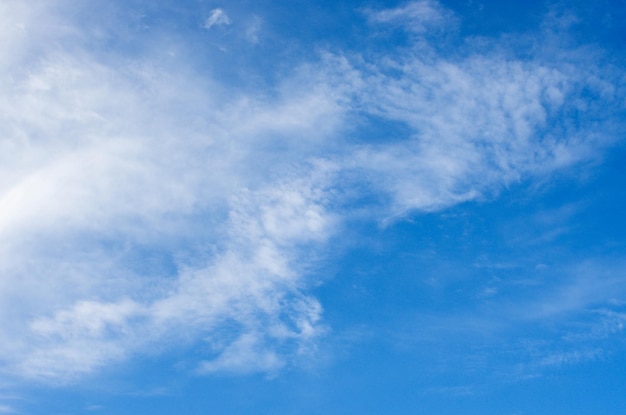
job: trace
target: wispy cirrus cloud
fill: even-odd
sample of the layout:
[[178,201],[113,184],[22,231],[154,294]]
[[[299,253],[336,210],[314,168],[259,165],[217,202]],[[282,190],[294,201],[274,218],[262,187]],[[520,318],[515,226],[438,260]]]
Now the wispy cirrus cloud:
[[203,27],[206,29],[210,29],[215,26],[231,25],[231,20],[224,10],[220,8],[216,8],[211,11],[205,22]]
[[[610,361],[623,348],[624,306],[622,299],[626,293],[624,262],[597,260],[583,265],[574,261],[562,268],[531,277],[532,272],[520,274],[533,281],[517,281],[514,273],[502,272],[502,277],[488,283],[504,291],[468,300],[472,293],[466,292],[464,304],[457,309],[432,314],[415,304],[415,311],[394,327],[388,324],[389,338],[396,348],[403,350],[407,348],[422,351],[434,362],[427,370],[457,376],[459,372],[472,379],[478,388],[488,378],[507,383],[539,377],[566,367],[591,362]],[[446,289],[452,295],[464,286],[451,284]],[[481,279],[478,272],[469,278]]]
[[[53,382],[69,381],[159,345],[165,350],[174,344],[205,342],[212,351],[197,364],[197,371],[273,372],[312,350],[325,330],[321,304],[307,291],[321,253],[351,218],[350,203],[373,194],[378,202],[365,206],[367,220],[381,221],[416,210],[428,211],[487,196],[523,178],[544,175],[594,156],[594,150],[612,139],[611,115],[599,111],[603,103],[614,103],[623,93],[610,85],[615,73],[589,64],[589,60],[577,54],[566,61],[544,59],[542,54],[524,58],[509,56],[493,47],[480,54],[442,54],[433,46],[357,54],[350,51],[327,53],[316,62],[294,62],[296,70],[259,91],[219,84],[174,54],[146,51],[137,56],[113,56],[89,50],[90,31],[62,5],[49,19],[63,24],[39,28],[36,17],[49,10],[43,2],[25,10],[18,1],[3,4],[8,20],[25,22],[21,47],[3,58],[0,128],[0,266],[4,276],[0,293],[0,351],[3,373]],[[372,23],[401,22],[420,34],[452,17],[439,3],[424,1],[369,14]],[[402,127],[398,134],[376,142],[348,138],[377,118]],[[214,8],[203,26],[208,29],[231,22],[223,10]],[[0,31],[0,39],[6,39],[22,26],[6,25]],[[41,46],[54,34],[60,46],[45,52]],[[585,93],[597,98],[597,106],[585,105]],[[563,115],[574,113],[577,122],[571,125]]]
[[395,8],[375,10],[366,10],[366,14],[369,20],[373,23],[392,25],[398,26],[414,33],[423,34],[429,31],[443,29],[447,26],[451,26],[455,24],[457,19],[451,11],[442,6],[439,2],[432,0],[421,0],[417,1],[411,1]]
[[[267,327],[273,327],[273,342],[290,341],[299,344],[316,336],[319,305],[299,292],[302,287],[294,251],[300,244],[325,240],[330,217],[322,206],[320,184],[297,179],[266,184],[276,163],[288,168],[292,159],[281,161],[280,149],[285,136],[297,130],[304,141],[319,136],[312,126],[336,117],[319,94],[295,93],[293,98],[272,100],[271,105],[241,97],[218,102],[202,88],[203,81],[178,78],[183,67],[175,62],[160,62],[170,68],[162,69],[145,60],[107,62],[85,52],[77,56],[55,50],[5,87],[3,134],[3,193],[0,204],[3,251],[2,329],[5,372],[52,381],[66,381],[137,353],[167,335],[187,342],[187,327],[193,340],[225,321],[236,322],[233,340],[259,330],[258,343],[267,343]],[[142,272],[143,263],[152,254],[164,264]],[[293,143],[282,154],[298,153],[300,145]],[[310,100],[315,106],[301,112]],[[251,358],[249,370],[256,370]]]

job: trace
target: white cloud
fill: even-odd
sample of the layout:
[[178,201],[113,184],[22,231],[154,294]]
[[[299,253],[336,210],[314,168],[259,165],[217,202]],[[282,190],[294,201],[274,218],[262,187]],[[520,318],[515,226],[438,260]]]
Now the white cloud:
[[[324,330],[321,304],[306,291],[320,251],[340,233],[356,190],[385,197],[389,202],[371,208],[370,218],[379,220],[415,209],[430,210],[479,197],[529,175],[544,174],[584,158],[597,141],[589,128],[563,125],[561,113],[577,110],[580,91],[607,87],[600,71],[592,84],[581,66],[511,59],[496,53],[454,59],[403,51],[362,57],[326,55],[320,62],[305,63],[269,91],[243,91],[220,86],[185,62],[149,51],[138,57],[105,56],[89,50],[80,34],[88,31],[58,11],[48,21],[64,21],[65,30],[37,27],[37,16],[50,10],[39,2],[28,13],[15,2],[3,4],[8,21],[21,21],[28,30],[20,48],[3,57],[0,72],[0,272],[0,360],[4,374],[64,382],[153,348],[163,349],[186,342],[205,342],[213,352],[198,364],[198,371],[275,371],[312,349]],[[371,116],[406,125],[411,133],[374,144],[347,140],[341,135]],[[385,23],[409,17],[416,27],[440,20],[447,12],[434,2],[423,2],[376,14],[372,19]],[[37,52],[52,31],[60,46],[25,64],[24,57]],[[214,9],[205,24],[206,29],[231,22],[221,9]],[[0,29],[0,40],[9,38],[16,28],[7,24]]]
[[230,344],[222,351],[218,358],[210,361],[201,362],[198,371],[203,374],[220,371],[225,371],[239,373],[246,373],[259,371],[266,372],[273,372],[283,367],[284,363],[281,357],[278,356],[276,352],[263,346],[260,342],[258,336],[253,333],[247,333]]
[[542,366],[557,366],[577,364],[578,363],[593,360],[601,359],[603,356],[602,350],[585,350],[583,351],[576,351],[551,354],[543,358],[538,364]]
[[421,0],[417,1],[412,1],[392,9],[374,10],[367,10],[366,13],[371,23],[398,25],[411,32],[422,34],[433,29],[443,29],[456,23],[453,13],[443,7],[436,0]]
[[229,17],[224,10],[220,8],[217,8],[212,10],[209,16],[206,20],[203,27],[207,29],[217,26],[230,25],[231,21]]
[[381,57],[374,61],[351,60],[358,74],[353,104],[363,113],[392,121],[408,129],[412,133],[399,137],[390,136],[385,144],[365,144],[354,150],[343,164],[358,171],[379,191],[390,195],[392,215],[416,209],[431,210],[492,194],[524,177],[542,175],[593,157],[611,141],[612,137],[583,122],[573,130],[565,114],[581,116],[586,109],[579,106],[575,98],[585,91],[602,103],[605,85],[589,82],[598,68],[583,55],[576,71],[567,63],[548,63],[541,60],[523,60],[505,56],[495,50],[481,55],[446,57],[440,56],[434,51],[424,54],[422,50],[403,49],[402,54]]
[[[297,353],[315,335],[320,305],[299,293],[302,286],[299,276],[308,261],[298,259],[294,250],[301,244],[324,242],[333,217],[324,209],[323,167],[306,169],[312,179],[269,180],[270,171],[280,165],[291,169],[292,154],[298,154],[323,132],[315,124],[334,125],[337,111],[330,101],[312,89],[266,102],[246,98],[220,99],[216,106],[216,89],[205,90],[202,79],[182,77],[185,67],[175,62],[160,62],[161,69],[147,60],[107,61],[86,53],[76,56],[56,50],[4,84],[3,107],[0,200],[0,252],[3,275],[0,298],[3,371],[52,381],[73,379],[107,364],[133,355],[167,337],[200,340],[225,321],[237,321],[241,334],[273,326],[273,343],[292,342]],[[151,251],[173,263],[169,271],[158,269],[146,275],[136,269],[143,260]],[[20,61],[4,71],[20,73]],[[288,142],[290,134],[298,134],[302,143]]]

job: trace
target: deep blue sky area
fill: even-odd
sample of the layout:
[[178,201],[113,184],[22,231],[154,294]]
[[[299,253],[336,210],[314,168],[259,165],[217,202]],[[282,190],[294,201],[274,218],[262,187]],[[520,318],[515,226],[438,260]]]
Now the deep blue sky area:
[[260,414],[581,415],[626,413],[626,59],[626,3],[618,1],[585,2],[465,0],[367,1],[133,1],[5,0],[0,9],[0,414],[50,415],[107,414]]

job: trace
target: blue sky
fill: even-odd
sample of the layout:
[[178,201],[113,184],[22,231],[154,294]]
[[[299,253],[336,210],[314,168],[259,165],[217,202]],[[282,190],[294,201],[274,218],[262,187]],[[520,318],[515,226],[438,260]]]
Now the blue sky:
[[623,414],[626,409],[626,231],[625,208],[626,8],[621,2],[377,1],[151,1],[4,0],[0,10],[0,413],[19,414],[504,414]]

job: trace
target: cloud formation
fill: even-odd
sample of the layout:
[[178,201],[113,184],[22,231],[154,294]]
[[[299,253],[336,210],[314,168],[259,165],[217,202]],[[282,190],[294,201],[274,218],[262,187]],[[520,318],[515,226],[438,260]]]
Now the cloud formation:
[[[295,71],[261,92],[221,85],[186,61],[149,52],[136,57],[110,55],[89,49],[90,32],[62,5],[42,30],[35,17],[47,11],[47,3],[36,3],[27,12],[18,1],[2,4],[4,20],[21,23],[1,26],[0,39],[7,52],[1,61],[0,135],[0,270],[0,357],[4,374],[57,382],[70,380],[156,347],[205,342],[213,352],[197,364],[197,371],[271,372],[312,351],[323,332],[322,305],[308,292],[324,250],[353,215],[350,203],[373,195],[376,201],[366,206],[367,220],[380,221],[417,210],[428,211],[487,196],[523,178],[544,175],[594,156],[594,149],[611,141],[610,113],[603,116],[599,108],[620,99],[622,92],[612,86],[613,71],[595,66],[581,53],[572,53],[568,60],[513,57],[492,47],[480,54],[444,55],[432,45],[358,55],[349,51],[326,53],[316,62],[294,62]],[[424,1],[369,14],[373,24],[410,20],[410,31],[422,33],[445,22],[451,14],[436,2]],[[384,140],[349,140],[351,130],[367,129],[372,120],[383,120],[394,127]],[[223,9],[213,9],[203,28],[231,23]],[[19,49],[5,45],[15,31],[23,33]],[[43,52],[40,45],[55,37],[60,46]],[[591,93],[600,104],[593,108],[581,97]],[[564,114],[575,114],[576,123],[566,121]]]
[[212,10],[205,22],[203,27],[206,29],[210,29],[215,26],[230,25],[231,21],[228,15],[221,8],[217,8]]
[[453,13],[446,9],[435,0],[421,0],[404,3],[405,4],[395,8],[378,10],[367,10],[366,14],[371,22],[375,23],[399,26],[413,33],[422,34],[432,30],[438,30],[454,24],[456,19]]

